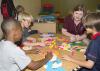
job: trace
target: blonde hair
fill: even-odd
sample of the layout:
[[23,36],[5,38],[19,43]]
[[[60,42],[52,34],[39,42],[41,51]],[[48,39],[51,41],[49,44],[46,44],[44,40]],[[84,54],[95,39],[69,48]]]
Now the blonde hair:
[[33,19],[32,15],[28,13],[24,12],[23,13],[19,13],[18,17],[18,21],[20,21],[20,22],[24,20],[29,20],[29,18],[32,22]]

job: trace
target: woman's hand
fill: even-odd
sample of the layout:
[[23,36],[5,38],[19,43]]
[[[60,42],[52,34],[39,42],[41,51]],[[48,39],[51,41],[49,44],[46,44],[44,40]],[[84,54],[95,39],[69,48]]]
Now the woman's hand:
[[78,41],[82,40],[81,36],[79,35],[75,35],[76,41]]
[[76,40],[76,39],[75,35],[71,35],[73,36],[70,36],[70,42],[75,42]]

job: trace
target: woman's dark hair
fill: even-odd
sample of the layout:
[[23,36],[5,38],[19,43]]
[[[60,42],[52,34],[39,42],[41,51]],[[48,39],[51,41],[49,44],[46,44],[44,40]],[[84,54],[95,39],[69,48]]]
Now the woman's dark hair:
[[84,11],[84,6],[82,5],[76,5],[78,6],[74,7],[73,11]]
[[79,4],[81,5],[76,5],[78,6],[74,7],[73,12],[76,11],[83,11],[84,15],[86,14],[86,10],[84,6],[85,5]]

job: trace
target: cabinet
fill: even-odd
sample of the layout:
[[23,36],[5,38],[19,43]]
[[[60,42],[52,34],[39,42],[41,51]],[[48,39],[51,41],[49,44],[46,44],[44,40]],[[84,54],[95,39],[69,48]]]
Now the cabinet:
[[49,32],[56,33],[56,22],[48,22],[46,23],[34,23],[34,24],[31,29],[36,30],[38,30],[42,33],[48,33]]

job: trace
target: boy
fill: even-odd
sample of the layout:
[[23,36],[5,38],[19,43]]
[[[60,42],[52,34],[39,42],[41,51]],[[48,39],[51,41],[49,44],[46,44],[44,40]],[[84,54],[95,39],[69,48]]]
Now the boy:
[[25,12],[21,13],[19,13],[18,17],[18,21],[19,21],[22,27],[23,31],[23,39],[21,40],[25,41],[29,35],[30,36],[31,34],[35,34],[39,32],[36,30],[31,30],[30,27],[32,24],[33,19],[32,15],[29,14]]
[[18,18],[19,13],[21,13],[25,12],[25,8],[21,5],[17,5],[16,9],[17,13],[16,18],[17,20]]
[[84,61],[80,61],[70,57],[66,55],[63,56],[63,59],[73,62],[81,66],[82,68],[81,67],[79,71],[100,71],[100,13],[92,13],[88,15],[87,15],[85,19],[85,23],[87,32],[88,35],[88,33],[92,33],[92,38],[91,42],[90,42],[88,47],[85,53],[86,57],[86,60]]
[[28,40],[32,40],[35,41],[35,39],[28,36],[30,36],[30,35],[38,33],[38,31],[36,30],[31,30],[30,27],[32,25],[31,21],[32,23],[33,19],[32,15],[29,14],[25,12],[21,12],[23,13],[19,13],[18,16],[18,21],[20,22],[22,29],[23,34],[22,32],[23,36],[22,39],[19,41],[15,43],[20,46],[20,44],[21,46],[23,41],[24,43],[22,44],[26,45],[29,44],[24,41]]
[[44,59],[38,61],[34,61],[29,58],[24,52],[25,51],[23,51],[16,45],[13,43],[21,39],[22,35],[22,30],[21,26],[18,21],[17,21],[13,19],[6,19],[8,20],[4,20],[1,25],[1,29],[2,29],[4,36],[4,41],[3,39],[0,43],[0,71],[21,71],[26,68],[33,69],[31,70],[36,70],[43,66],[45,64],[52,58],[52,54],[49,52],[46,54]]
[[[20,22],[22,29],[22,35],[23,35],[21,40],[15,43],[19,46],[24,46],[22,45],[29,46],[34,44],[26,41],[29,40],[31,40],[35,42],[37,40],[34,38],[28,37],[31,36],[33,34],[35,34],[39,32],[36,30],[31,30],[30,27],[32,24],[33,19],[32,15],[29,14],[25,12],[22,12],[18,14],[18,21]],[[32,53],[36,54],[40,52],[40,50],[36,48],[33,48],[31,51]],[[30,51],[26,51],[24,52],[29,53],[30,53]],[[23,43],[22,44],[22,42],[23,42]]]

